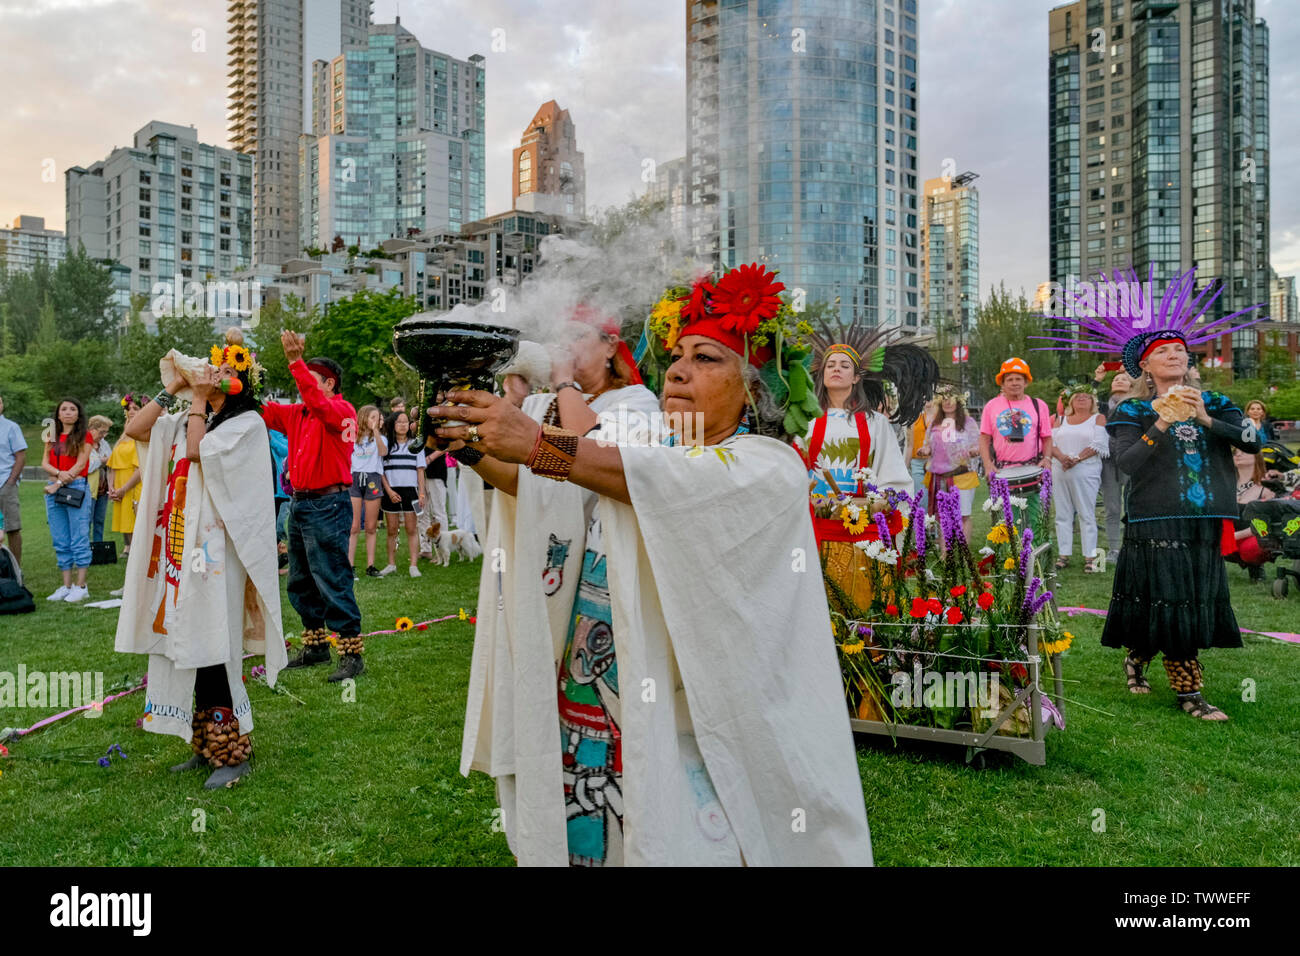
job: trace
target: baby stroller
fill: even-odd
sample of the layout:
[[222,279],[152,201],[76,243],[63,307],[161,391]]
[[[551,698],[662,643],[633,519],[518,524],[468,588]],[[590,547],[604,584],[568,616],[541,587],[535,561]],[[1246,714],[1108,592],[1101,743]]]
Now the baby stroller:
[[1300,499],[1288,497],[1246,504],[1242,509],[1242,517],[1252,529],[1260,549],[1276,566],[1276,576],[1272,588],[1273,597],[1283,600],[1287,595],[1292,577],[1300,586]]

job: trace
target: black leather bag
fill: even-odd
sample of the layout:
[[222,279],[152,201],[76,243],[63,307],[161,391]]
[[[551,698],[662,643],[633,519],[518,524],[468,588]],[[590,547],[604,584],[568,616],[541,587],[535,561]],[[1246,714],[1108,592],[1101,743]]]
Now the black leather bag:
[[55,491],[53,497],[55,502],[74,509],[80,509],[84,503],[86,494],[86,489],[71,488],[66,486],[60,488]]
[[116,542],[111,540],[104,541],[91,542],[92,559],[91,565],[117,564]]

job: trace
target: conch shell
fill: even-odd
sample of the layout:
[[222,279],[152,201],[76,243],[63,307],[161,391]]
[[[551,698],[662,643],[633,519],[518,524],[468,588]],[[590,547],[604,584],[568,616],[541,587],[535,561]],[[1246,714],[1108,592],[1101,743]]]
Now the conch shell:
[[193,393],[190,387],[200,372],[211,367],[207,358],[196,358],[184,354],[173,348],[160,361],[160,374],[164,388],[179,380],[186,384],[175,392],[178,398],[185,401],[193,401]]

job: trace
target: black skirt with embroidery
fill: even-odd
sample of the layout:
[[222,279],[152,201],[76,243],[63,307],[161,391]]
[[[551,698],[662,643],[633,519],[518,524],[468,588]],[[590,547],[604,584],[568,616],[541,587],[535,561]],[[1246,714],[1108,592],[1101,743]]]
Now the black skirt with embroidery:
[[1241,636],[1230,601],[1227,576],[1221,553],[1222,519],[1182,517],[1126,523],[1122,549],[1115,570],[1113,592],[1102,636],[1103,646],[1129,648],[1137,657],[1151,658],[1158,652],[1173,660],[1193,658],[1202,647],[1242,647]]

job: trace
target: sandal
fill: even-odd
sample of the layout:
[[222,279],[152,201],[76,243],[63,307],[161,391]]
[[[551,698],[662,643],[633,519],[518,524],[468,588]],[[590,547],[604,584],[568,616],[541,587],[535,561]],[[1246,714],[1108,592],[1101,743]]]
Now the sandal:
[[1127,655],[1124,661],[1124,665],[1127,681],[1127,685],[1130,693],[1139,694],[1145,694],[1150,692],[1150,685],[1144,675],[1145,663],[1140,663],[1134,660],[1131,655]]
[[1069,556],[1060,556],[1055,563],[1055,568],[1059,570],[1069,567],[1070,561]]
[[1181,710],[1199,719],[1224,722],[1230,718],[1220,709],[1209,704],[1200,692],[1178,696],[1177,703]]
[[1099,573],[1099,569],[1091,558],[1084,561],[1083,573],[1088,574],[1092,574]]

